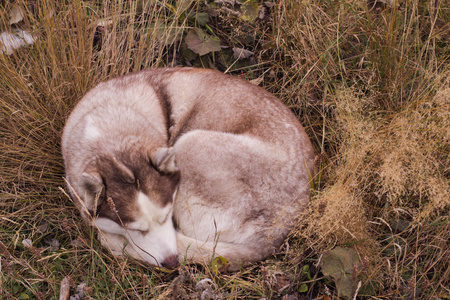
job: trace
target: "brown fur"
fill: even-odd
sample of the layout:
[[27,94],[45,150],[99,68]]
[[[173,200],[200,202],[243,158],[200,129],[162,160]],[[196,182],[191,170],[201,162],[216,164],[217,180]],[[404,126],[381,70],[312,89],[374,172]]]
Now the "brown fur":
[[[238,78],[221,74],[215,71],[189,68],[147,70],[127,75],[101,84],[87,94],[74,110],[66,125],[62,144],[68,180],[77,195],[89,206],[93,206],[93,193],[103,189],[98,210],[98,215],[120,223],[119,216],[124,223],[143,220],[136,201],[139,193],[143,193],[160,208],[173,204],[173,216],[178,229],[179,254],[194,260],[204,260],[214,254],[226,256],[236,268],[239,261],[245,263],[263,259],[274,252],[281,244],[307,201],[309,194],[309,174],[313,169],[313,151],[308,138],[295,116],[273,95]],[[118,213],[111,211],[107,198],[113,199]],[[172,204],[172,196],[178,187],[177,199]],[[78,203],[78,207],[83,212],[83,203]]]

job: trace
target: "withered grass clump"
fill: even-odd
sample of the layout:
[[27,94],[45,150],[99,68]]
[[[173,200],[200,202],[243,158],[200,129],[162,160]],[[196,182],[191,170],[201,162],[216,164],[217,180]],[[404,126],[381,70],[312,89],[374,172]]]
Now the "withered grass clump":
[[[398,294],[406,293],[405,289],[411,284],[417,289],[414,293],[425,292],[418,287],[422,285],[442,289],[448,284],[448,261],[450,254],[444,240],[448,241],[450,197],[449,164],[448,156],[450,120],[448,114],[450,107],[450,96],[448,87],[444,87],[431,98],[422,99],[401,112],[381,117],[363,109],[365,100],[358,98],[352,90],[338,91],[335,96],[334,119],[337,123],[335,127],[340,144],[334,159],[324,168],[327,175],[325,186],[310,202],[310,215],[301,221],[301,229],[295,233],[311,247],[319,252],[337,245],[354,245],[362,258],[369,258],[371,265],[367,277],[392,280]],[[427,280],[428,274],[418,274],[417,268],[425,269],[429,272],[447,275],[440,278],[440,286]],[[431,260],[421,261],[417,258],[426,253]],[[363,106],[354,106],[358,102]],[[431,247],[433,254],[428,253]],[[429,235],[423,235],[425,230]]]
[[321,253],[338,245],[346,245],[358,250],[361,260],[369,262],[364,275],[366,283],[360,294],[396,297],[406,296],[425,298],[448,294],[450,252],[448,248],[450,200],[450,163],[449,159],[450,109],[449,71],[447,46],[436,47],[441,40],[433,32],[432,27],[441,24],[438,31],[448,33],[448,29],[430,16],[423,18],[423,13],[435,14],[448,22],[448,10],[422,3],[389,6],[386,10],[370,11],[363,2],[320,5],[313,1],[301,4],[285,3],[280,13],[280,44],[284,47],[279,53],[285,53],[295,69],[282,69],[286,76],[280,89],[291,99],[289,104],[300,111],[318,148],[319,173],[315,183],[317,189],[310,202],[309,215],[302,217],[293,235],[306,244],[315,253]]
[[[253,24],[237,14],[239,4],[192,1],[16,1],[23,11],[24,19],[16,25],[8,24],[13,1],[0,4],[0,30],[27,29],[36,39],[35,44],[15,50],[12,55],[0,54],[0,295],[2,299],[57,298],[62,279],[69,275],[75,285],[86,283],[85,294],[95,299],[204,298],[256,299],[295,296],[337,295],[337,285],[321,276],[319,265],[323,253],[337,246],[349,247],[356,250],[363,264],[359,280],[363,281],[357,295],[366,297],[433,299],[449,297],[450,183],[450,71],[449,66],[450,12],[444,1],[398,1],[373,8],[364,1],[282,1],[278,2],[248,1],[248,11],[257,4],[265,10]],[[307,212],[299,218],[298,225],[280,255],[235,274],[219,274],[214,262],[208,266],[183,266],[175,272],[150,268],[130,259],[119,260],[102,249],[93,230],[83,223],[71,202],[60,188],[64,186],[62,161],[59,146],[61,132],[66,118],[80,97],[100,81],[147,67],[187,64],[195,61],[201,65],[235,72],[248,78],[261,80],[264,87],[279,96],[300,118],[317,150],[317,173],[312,181],[313,191]],[[199,19],[207,14],[209,25],[203,31],[220,38],[224,50],[195,59],[182,40]],[[247,48],[255,53],[249,60],[227,62],[224,53],[233,47]]]

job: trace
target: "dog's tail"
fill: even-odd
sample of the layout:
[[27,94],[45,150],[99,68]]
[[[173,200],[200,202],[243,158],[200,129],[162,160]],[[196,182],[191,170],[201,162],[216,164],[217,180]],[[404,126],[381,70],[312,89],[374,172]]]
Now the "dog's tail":
[[253,262],[260,261],[273,253],[273,249],[271,249],[258,247],[247,245],[217,241],[213,242],[208,241],[204,242],[188,237],[178,232],[177,234],[178,252],[181,261],[186,260],[190,262],[209,264],[215,257],[223,257],[228,261],[228,265],[226,266],[226,270],[231,271],[235,271]]

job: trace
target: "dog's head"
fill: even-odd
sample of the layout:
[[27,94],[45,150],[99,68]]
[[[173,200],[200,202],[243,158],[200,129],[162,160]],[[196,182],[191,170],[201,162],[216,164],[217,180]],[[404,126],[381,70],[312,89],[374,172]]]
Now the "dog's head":
[[175,267],[178,263],[176,233],[173,225],[172,214],[173,203],[179,182],[179,173],[175,163],[175,156],[172,148],[156,148],[146,153],[141,151],[123,151],[112,156],[107,155],[98,157],[85,169],[78,181],[78,195],[81,201],[79,206],[83,216],[100,230],[99,235],[103,245],[115,254],[121,254],[124,250],[133,257],[155,265],[167,267]]

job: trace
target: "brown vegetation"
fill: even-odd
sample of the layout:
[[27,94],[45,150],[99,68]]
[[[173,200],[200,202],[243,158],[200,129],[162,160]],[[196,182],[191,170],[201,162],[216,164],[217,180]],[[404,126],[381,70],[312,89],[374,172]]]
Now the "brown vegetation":
[[[73,295],[77,284],[85,283],[84,294],[96,299],[187,298],[283,298],[294,295],[299,299],[337,297],[344,289],[336,279],[324,277],[320,269],[323,256],[338,245],[355,250],[360,261],[348,279],[361,284],[357,291],[360,298],[450,298],[450,190],[450,117],[450,72],[449,65],[450,11],[444,1],[387,1],[373,8],[364,1],[243,1],[239,3],[232,1],[41,1],[16,1],[23,13],[23,19],[17,16],[9,22],[14,6],[13,2],[0,3],[0,32],[27,29],[36,39],[34,44],[16,49],[11,55],[0,53],[0,294],[3,299],[45,299],[58,297],[61,281],[67,276],[71,277]],[[183,266],[174,272],[149,267],[129,259],[117,260],[101,248],[92,229],[82,223],[73,205],[60,188],[64,186],[59,140],[65,119],[77,100],[97,83],[108,78],[144,68],[169,65],[188,65],[218,69],[252,80],[274,93],[296,112],[316,147],[318,173],[314,179],[309,211],[299,218],[300,222],[278,256],[234,274],[217,274],[217,266]],[[185,39],[188,34],[190,40],[201,46],[202,56]]]

